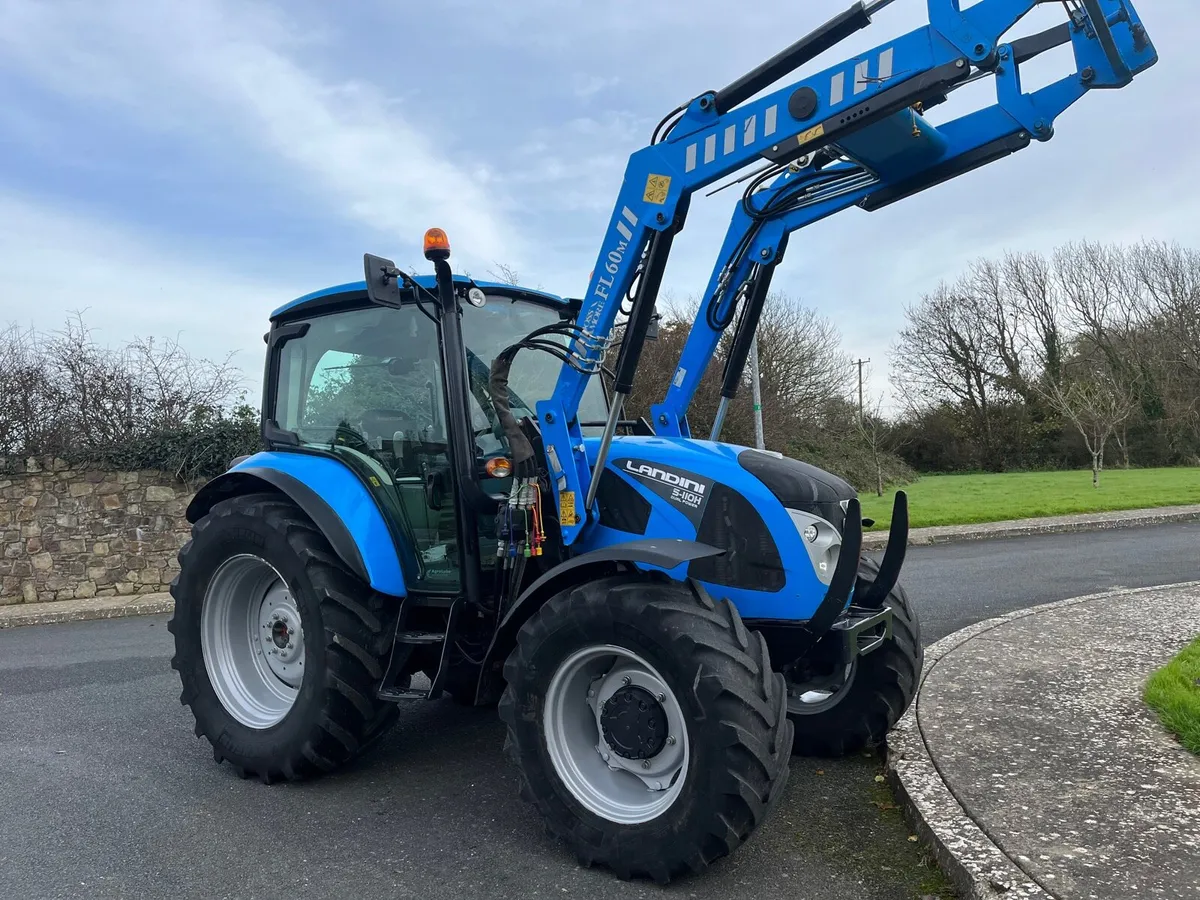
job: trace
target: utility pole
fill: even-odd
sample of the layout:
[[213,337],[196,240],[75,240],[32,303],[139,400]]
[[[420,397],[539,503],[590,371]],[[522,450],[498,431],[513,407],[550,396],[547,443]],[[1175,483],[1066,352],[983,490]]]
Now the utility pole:
[[757,336],[752,339],[750,351],[750,362],[752,381],[752,390],[754,414],[756,447],[760,450],[765,450],[765,443],[762,413],[760,379],[757,346]]
[[860,358],[856,362],[858,369],[858,386],[859,408],[859,414],[860,426],[863,422],[864,418],[863,383],[863,365],[870,362],[869,358],[864,360]]

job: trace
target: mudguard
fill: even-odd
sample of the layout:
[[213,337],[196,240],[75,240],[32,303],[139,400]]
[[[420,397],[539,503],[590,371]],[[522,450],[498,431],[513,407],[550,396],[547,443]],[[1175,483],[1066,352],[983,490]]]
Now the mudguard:
[[[515,643],[516,635],[520,628],[536,611],[545,600],[571,583],[583,580],[579,577],[589,570],[626,565],[663,571],[668,574],[693,560],[718,555],[725,551],[710,545],[684,539],[640,539],[603,547],[571,557],[544,573],[526,588],[503,617],[493,637],[483,661],[477,693],[477,702],[482,702],[498,681],[505,659]],[[680,574],[677,579],[687,578]]]
[[360,479],[344,464],[332,458],[311,454],[265,451],[237,460],[227,472],[207,483],[194,497],[186,511],[186,519],[193,524],[208,512],[215,503],[232,496],[269,489],[283,493],[296,503],[324,534],[339,557],[356,575],[377,591],[399,597],[407,594],[401,562],[393,537],[375,500]]

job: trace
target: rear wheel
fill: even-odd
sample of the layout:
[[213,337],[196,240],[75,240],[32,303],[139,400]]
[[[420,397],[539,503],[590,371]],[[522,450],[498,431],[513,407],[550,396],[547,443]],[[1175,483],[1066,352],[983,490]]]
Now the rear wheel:
[[550,832],[567,842],[583,865],[606,864],[622,878],[649,876],[664,884],[683,871],[700,871],[741,845],[769,814],[787,781],[791,730],[786,714],[783,678],[771,670],[765,641],[745,628],[734,607],[679,583],[634,576],[615,576],[564,591],[548,601],[522,628],[504,671],[507,684],[499,709],[507,728],[506,751],[520,771],[523,797],[538,808]]
[[[787,669],[788,715],[794,726],[793,753],[819,757],[841,757],[880,743],[910,705],[916,692],[924,658],[917,616],[904,589],[897,584],[883,601],[893,609],[893,637],[876,650],[847,664],[840,652],[841,635],[831,633],[821,641],[810,656],[797,667]],[[860,561],[856,594],[875,581],[880,564],[866,557]]]
[[168,626],[176,642],[172,665],[182,681],[181,702],[190,708],[196,720],[196,734],[209,740],[218,763],[227,760],[242,777],[296,780],[330,771],[351,759],[390,728],[399,713],[394,704],[378,700],[375,692],[383,671],[395,612],[388,599],[374,592],[343,565],[315,525],[288,499],[276,494],[254,494],[223,500],[193,526],[192,538],[179,553],[180,571],[171,586],[176,611]]

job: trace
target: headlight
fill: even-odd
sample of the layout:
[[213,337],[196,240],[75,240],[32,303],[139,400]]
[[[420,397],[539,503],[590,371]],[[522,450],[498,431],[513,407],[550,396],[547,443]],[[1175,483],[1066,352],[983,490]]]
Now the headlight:
[[788,513],[801,536],[815,573],[821,583],[829,585],[836,567],[841,545],[841,537],[836,528],[827,520],[803,511],[788,509]]

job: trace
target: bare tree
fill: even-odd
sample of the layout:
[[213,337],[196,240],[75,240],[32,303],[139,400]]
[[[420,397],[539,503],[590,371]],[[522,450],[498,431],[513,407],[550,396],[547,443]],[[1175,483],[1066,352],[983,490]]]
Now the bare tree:
[[1064,379],[1047,380],[1040,389],[1049,403],[1076,427],[1083,439],[1092,461],[1093,486],[1098,488],[1100,473],[1103,469],[1105,446],[1117,428],[1130,417],[1136,405],[1136,397],[1130,385],[1117,378],[1101,363]]
[[[830,400],[846,396],[853,371],[849,355],[842,352],[839,332],[830,322],[788,295],[773,292],[766,300],[757,331],[766,447],[785,450],[801,431],[818,429]],[[671,381],[699,310],[698,301],[672,302],[669,298],[658,306],[662,317],[657,339],[645,345],[628,409],[631,415],[648,415],[650,406],[660,401]],[[693,434],[709,434],[721,399],[722,374],[734,331],[732,325],[723,335],[708,363],[687,415]],[[734,402],[730,404],[722,434],[724,440],[753,446],[754,429],[748,368]],[[609,352],[615,360],[619,344]]]
[[901,330],[893,349],[893,380],[899,392],[913,408],[929,408],[948,401],[963,410],[971,422],[986,462],[995,459],[997,446],[995,406],[1004,392],[995,377],[1000,368],[999,356],[990,337],[986,319],[971,292],[970,285],[964,280],[954,285],[942,284],[933,292],[905,310],[908,325]]
[[859,440],[870,455],[876,495],[881,497],[885,491],[884,460],[903,446],[906,441],[902,432],[885,418],[882,411],[883,396],[870,391],[865,401],[862,415],[855,418],[855,431]]

